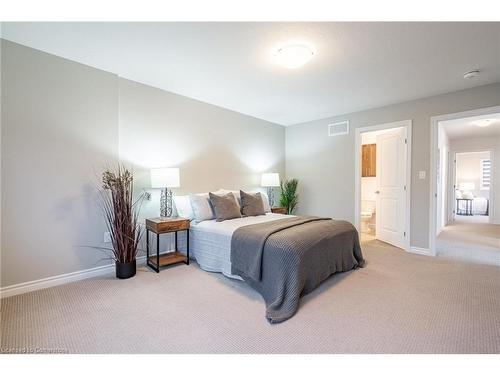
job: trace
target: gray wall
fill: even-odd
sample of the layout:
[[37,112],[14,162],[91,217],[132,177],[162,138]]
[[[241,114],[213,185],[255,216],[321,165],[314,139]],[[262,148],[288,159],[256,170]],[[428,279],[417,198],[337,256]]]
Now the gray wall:
[[2,276],[1,285],[5,286],[67,273],[98,266],[101,255],[94,250],[78,247],[82,245],[100,245],[103,237],[104,223],[97,207],[94,192],[94,181],[104,163],[116,161],[118,145],[118,101],[116,76],[3,40],[2,45],[2,169],[2,230],[1,255]]
[[[125,163],[133,165],[137,174],[136,191],[149,185],[149,168],[153,166],[176,166],[181,168],[181,187],[176,193],[206,191],[221,188],[258,187],[261,171],[285,172],[285,131],[283,127],[217,107],[119,78],[115,75],[13,43],[2,40],[2,107],[1,170],[2,192],[1,287],[86,269],[106,264],[99,252],[82,246],[101,245],[105,228],[96,200],[95,187],[99,185],[102,168],[117,161],[120,154]],[[156,191],[151,201],[144,204],[143,216],[158,216],[159,203]]]
[[[430,184],[429,179],[430,157],[430,117],[491,106],[500,105],[500,83],[489,85],[447,94],[329,118],[291,126],[286,128],[286,159],[287,177],[297,177],[300,181],[300,195],[298,213],[330,216],[354,221],[354,159],[355,155],[354,144],[354,128],[382,124],[402,120],[413,119],[411,209],[411,246],[429,248],[429,200]],[[327,125],[331,122],[349,120],[351,128],[350,135],[327,137]],[[419,170],[425,170],[428,177],[424,180],[420,180],[417,175]]]
[[[254,189],[259,187],[261,172],[279,172],[283,177],[285,172],[285,128],[280,126],[195,100],[120,78],[119,82],[120,104],[120,158],[125,162],[131,163],[136,173],[137,191],[150,186],[149,171],[151,167],[176,167],[180,169],[181,187],[174,190],[174,194],[214,191],[220,188],[233,189],[245,188]],[[143,216],[150,217],[159,214],[159,191],[147,189],[152,193],[152,200],[143,203]]]

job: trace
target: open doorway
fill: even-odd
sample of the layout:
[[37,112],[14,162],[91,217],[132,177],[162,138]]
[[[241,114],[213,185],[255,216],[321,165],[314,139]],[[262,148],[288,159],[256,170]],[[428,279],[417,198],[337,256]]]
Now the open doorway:
[[433,213],[435,226],[433,232],[431,226],[431,244],[435,255],[450,257],[481,263],[500,265],[500,166],[495,163],[500,154],[500,108],[496,107],[497,112],[490,109],[480,110],[462,114],[450,115],[435,122],[437,135],[434,161],[435,205]]
[[475,151],[471,152],[458,152],[454,153],[454,166],[455,170],[453,174],[455,175],[454,188],[455,195],[454,200],[454,208],[452,213],[453,221],[457,222],[474,223],[489,223],[491,218],[490,213],[490,190],[492,183],[491,179],[492,175],[492,166],[491,151]]
[[411,121],[409,120],[356,129],[356,173],[355,190],[356,202],[355,223],[361,235],[361,241],[380,240],[409,251],[410,249],[409,216],[410,204],[409,199],[410,195],[411,139]]

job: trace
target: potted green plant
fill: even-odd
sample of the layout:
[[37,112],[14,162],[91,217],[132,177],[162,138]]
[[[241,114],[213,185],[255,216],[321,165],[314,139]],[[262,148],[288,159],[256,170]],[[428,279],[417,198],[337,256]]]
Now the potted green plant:
[[126,279],[132,277],[136,274],[136,258],[142,233],[142,229],[139,222],[139,213],[143,198],[143,195],[134,201],[133,192],[133,173],[120,164],[114,169],[106,169],[102,175],[101,207],[103,211],[111,238],[112,248],[110,249],[112,258],[115,262],[116,277],[120,279]]
[[282,181],[280,183],[281,190],[280,203],[281,206],[287,208],[287,214],[292,214],[294,211],[298,203],[298,194],[297,192],[298,180],[294,178],[288,180]]

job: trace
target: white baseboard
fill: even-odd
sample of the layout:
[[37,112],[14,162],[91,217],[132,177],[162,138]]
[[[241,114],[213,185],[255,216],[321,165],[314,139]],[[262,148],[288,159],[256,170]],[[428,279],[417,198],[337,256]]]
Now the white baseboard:
[[423,248],[419,247],[412,247],[414,246],[410,247],[410,253],[418,254],[419,255],[432,256],[430,249]]
[[[115,268],[115,264],[106,265],[65,274],[54,276],[32,281],[12,285],[0,288],[0,299],[12,296],[26,293],[59,285],[77,281],[94,277],[102,276],[114,272]],[[137,258],[137,263],[140,264],[144,262],[146,257],[142,256]]]

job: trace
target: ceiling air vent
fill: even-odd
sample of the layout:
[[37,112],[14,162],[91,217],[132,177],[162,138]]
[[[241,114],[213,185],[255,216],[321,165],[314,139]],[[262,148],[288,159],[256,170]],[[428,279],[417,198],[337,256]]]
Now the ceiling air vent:
[[341,121],[343,122],[333,123],[328,125],[328,135],[331,136],[335,136],[349,134],[349,121]]

